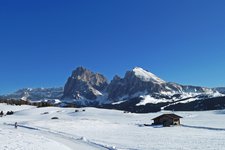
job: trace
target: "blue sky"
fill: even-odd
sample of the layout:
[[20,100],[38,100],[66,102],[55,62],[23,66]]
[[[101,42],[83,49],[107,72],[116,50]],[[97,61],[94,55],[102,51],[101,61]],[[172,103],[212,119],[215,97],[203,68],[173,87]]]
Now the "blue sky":
[[75,0],[62,1],[54,0],[26,0],[11,0],[9,1],[0,1],[0,93],[6,93],[14,91],[19,88],[28,87],[52,87],[63,86],[71,72],[78,66],[83,66],[95,72],[99,72],[105,75],[109,80],[116,74],[123,76],[126,71],[138,66],[148,70],[165,80],[186,84],[198,85],[212,87],[221,86],[225,86],[225,9],[225,1],[221,0],[214,1],[210,0],[140,0]]

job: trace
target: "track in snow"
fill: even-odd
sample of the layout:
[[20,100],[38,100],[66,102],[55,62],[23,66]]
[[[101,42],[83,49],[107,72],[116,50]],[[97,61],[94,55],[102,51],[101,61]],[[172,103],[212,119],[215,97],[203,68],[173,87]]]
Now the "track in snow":
[[[103,144],[93,141],[89,140],[84,137],[81,137],[70,134],[64,132],[56,131],[41,127],[33,127],[25,125],[18,125],[18,127],[31,130],[38,131],[40,132],[38,133],[44,133],[44,135],[42,134],[40,135],[44,136],[50,136],[52,139],[52,136],[54,136],[54,141],[56,137],[55,137],[56,135],[59,139],[63,138],[65,140],[69,140],[69,142],[81,143],[79,144],[83,145],[88,146],[90,150],[90,148],[94,150],[94,149],[99,150],[137,150],[139,149],[135,149],[129,148],[130,149],[120,148],[116,148],[115,146],[111,146],[109,145]],[[10,124],[4,123],[4,125],[13,126],[14,126],[14,124]],[[74,148],[74,146],[69,146],[72,144],[70,144],[66,146],[68,146]],[[68,141],[65,143],[67,143]]]
[[202,129],[208,130],[219,131],[225,131],[225,128],[217,128],[209,127],[197,126],[183,125],[180,126],[189,128]]

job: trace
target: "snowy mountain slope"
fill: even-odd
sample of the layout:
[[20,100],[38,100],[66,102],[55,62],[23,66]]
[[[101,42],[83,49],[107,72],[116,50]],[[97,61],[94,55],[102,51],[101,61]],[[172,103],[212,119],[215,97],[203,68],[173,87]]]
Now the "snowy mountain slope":
[[169,103],[169,104],[162,107],[162,109],[167,110],[187,111],[195,111],[212,110],[218,110],[225,109],[225,96],[223,97],[216,97],[200,99],[196,97],[197,98],[190,98],[182,100],[175,102]]
[[[130,71],[126,73],[124,78],[119,78],[121,77],[115,76],[114,78],[111,82],[108,87],[109,99],[110,99],[115,102],[116,101],[128,100],[136,97],[140,97],[144,99],[145,99],[146,96],[147,98],[146,102],[141,103],[143,104],[150,103],[157,103],[157,99],[159,104],[161,101],[167,102],[184,99],[186,98],[199,97],[204,97],[204,96],[208,98],[215,97],[223,96],[223,94],[219,93],[217,90],[213,89],[195,86],[188,86],[182,85],[175,83],[167,82],[163,80],[151,73],[146,71],[141,68],[137,67]],[[150,96],[154,101],[155,102],[148,100]]]
[[10,99],[17,99],[28,100],[35,101],[48,100],[61,99],[61,98],[63,94],[63,88],[23,88],[25,89],[21,89],[11,94],[1,96],[1,98]]
[[[147,150],[151,149],[170,150],[182,150],[194,149],[198,150],[202,149],[206,150],[223,149],[224,147],[225,133],[225,126],[223,120],[225,112],[224,110],[216,111],[192,112],[174,112],[182,117],[181,122],[182,126],[170,127],[165,128],[153,126],[144,126],[144,124],[151,124],[152,120],[151,119],[164,113],[171,113],[167,111],[163,111],[156,113],[141,114],[125,113],[122,111],[91,108],[75,109],[80,111],[76,113],[74,108],[59,108],[55,107],[37,108],[32,107],[29,109],[22,110],[19,106],[14,106],[15,109],[20,110],[11,116],[6,116],[1,118],[0,129],[0,134],[5,136],[0,136],[0,147],[6,150],[9,150],[17,145],[26,150],[32,146],[33,150],[39,150],[44,147],[44,149],[52,149],[56,146],[62,150],[73,149],[75,148],[85,150],[89,148],[90,150],[94,149],[121,150]],[[17,122],[23,126],[15,130],[13,126],[5,125]],[[0,104],[0,109],[4,109],[7,110],[8,105],[4,105]],[[56,116],[60,119],[57,120],[51,120],[51,118]],[[34,128],[39,130],[32,130],[24,127],[29,127]],[[17,139],[21,136],[21,141]],[[14,111],[12,107],[8,108]],[[7,142],[9,139],[12,143]],[[48,114],[43,113],[48,112]]]
[[133,71],[137,77],[138,77],[142,80],[147,82],[151,81],[152,82],[161,83],[165,83],[165,81],[164,81],[155,75],[150,72],[147,71],[139,67],[135,67],[133,70]]

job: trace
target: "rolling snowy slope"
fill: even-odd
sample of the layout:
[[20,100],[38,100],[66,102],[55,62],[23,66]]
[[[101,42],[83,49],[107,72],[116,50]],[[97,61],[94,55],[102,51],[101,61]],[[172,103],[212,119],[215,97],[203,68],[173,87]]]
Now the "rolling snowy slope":
[[[27,140],[26,137],[33,139],[33,136],[42,137],[51,143],[49,147],[61,142],[65,147],[64,149],[73,147],[78,149],[81,147],[88,149],[129,150],[147,150],[151,149],[160,150],[187,150],[191,149],[202,150],[200,149],[209,150],[219,150],[224,148],[225,132],[225,126],[224,122],[225,110],[197,112],[175,112],[184,118],[181,121],[182,125],[180,126],[166,128],[149,126],[144,126],[144,124],[150,124],[152,123],[151,119],[165,112],[142,114],[124,113],[123,111],[99,109],[95,108],[84,108],[76,109],[79,112],[75,112],[74,108],[60,108],[54,107],[38,108],[23,106],[25,110],[21,110],[20,106],[14,106],[17,111],[13,116],[4,116],[1,120],[0,126],[2,135],[9,132],[16,132],[15,137],[11,135],[11,140],[15,140],[17,134],[24,133],[24,140]],[[8,109],[12,110],[14,108],[1,104],[0,109]],[[13,126],[9,126],[15,122],[16,120],[20,126],[15,130]],[[58,120],[52,120],[51,117],[58,117]],[[24,142],[24,148],[28,143]],[[39,150],[37,146],[34,150]],[[33,143],[37,145],[38,141]]]
[[35,135],[32,133],[28,133],[25,131],[18,129],[18,130],[10,128],[11,127],[6,128],[6,127],[1,128],[0,126],[0,149],[3,150],[54,150],[58,149],[65,150],[71,150],[70,148],[60,143],[45,137],[42,135]]

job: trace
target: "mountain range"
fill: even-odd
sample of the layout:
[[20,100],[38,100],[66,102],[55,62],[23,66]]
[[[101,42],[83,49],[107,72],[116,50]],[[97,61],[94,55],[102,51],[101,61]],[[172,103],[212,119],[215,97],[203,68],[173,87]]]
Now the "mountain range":
[[[61,87],[57,88],[38,88],[32,89],[28,88],[19,90],[11,94],[1,96],[1,98],[14,99],[18,99],[34,101],[49,101],[53,103],[59,103],[65,105],[73,103],[78,107],[89,106],[108,108],[119,109],[135,112],[150,112],[162,109],[172,108],[173,109],[178,107],[174,107],[181,104],[184,109],[186,105],[195,102],[199,103],[201,100],[202,106],[206,100],[225,97],[225,88],[222,87],[218,88],[211,88],[196,86],[189,86],[171,82],[164,81],[152,73],[139,67],[138,67],[126,72],[124,77],[115,76],[109,83],[107,79],[103,74],[95,73],[83,67],[77,67],[72,73],[65,84],[64,88]],[[219,109],[225,107],[223,100],[221,103],[213,105],[220,105]],[[203,109],[196,104],[191,110]]]

